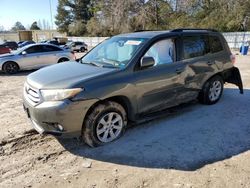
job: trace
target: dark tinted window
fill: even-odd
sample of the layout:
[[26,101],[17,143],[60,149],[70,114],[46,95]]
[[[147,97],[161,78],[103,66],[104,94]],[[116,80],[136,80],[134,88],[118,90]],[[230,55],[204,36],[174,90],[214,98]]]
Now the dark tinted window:
[[42,46],[33,46],[25,50],[28,54],[35,53],[39,53],[44,51]]
[[183,39],[183,59],[187,59],[201,56],[206,55],[208,53],[209,53],[209,40],[207,36],[184,36]]
[[221,42],[219,38],[220,37],[214,36],[209,36],[210,48],[211,53],[214,53],[219,52],[223,50],[223,47]]
[[13,46],[18,44],[15,42],[7,42],[4,44],[9,45],[13,45]]
[[76,45],[82,45],[84,43],[80,42],[75,42]]
[[57,51],[61,51],[61,49],[57,47],[46,45],[43,46],[43,51],[46,52]]

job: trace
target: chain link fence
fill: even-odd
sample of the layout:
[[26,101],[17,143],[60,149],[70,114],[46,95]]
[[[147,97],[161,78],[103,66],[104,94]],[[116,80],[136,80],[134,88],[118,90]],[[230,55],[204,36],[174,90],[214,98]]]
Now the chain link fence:
[[[243,42],[247,42],[250,41],[250,32],[230,32],[226,33],[222,33],[228,43],[229,47],[232,49],[239,49]],[[91,48],[95,46],[104,40],[108,38],[109,37],[68,37],[68,40],[77,41],[82,41],[84,42]]]
[[249,45],[250,37],[250,32],[229,32],[227,33],[223,33],[224,36],[228,44],[231,49],[238,49],[241,47],[243,43],[247,43],[247,41]]
[[[242,44],[247,42],[250,41],[250,32],[229,32],[225,33],[222,33],[227,41],[230,48],[233,49],[239,49]],[[68,40],[77,41],[82,41],[84,42],[91,48],[95,46],[104,40],[108,38],[109,37],[68,37],[67,36]],[[0,34],[0,42],[3,42],[4,39],[18,41],[18,35],[15,33],[16,34],[10,33],[6,34]],[[45,37],[46,39],[49,37]]]

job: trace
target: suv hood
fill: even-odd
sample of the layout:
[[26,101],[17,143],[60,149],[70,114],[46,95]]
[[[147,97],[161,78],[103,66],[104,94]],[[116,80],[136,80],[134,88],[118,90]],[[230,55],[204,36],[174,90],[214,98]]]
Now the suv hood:
[[69,88],[78,83],[91,78],[110,72],[114,71],[117,69],[98,67],[90,65],[82,64],[73,61],[71,62],[67,62],[54,65],[43,68],[35,72],[30,74],[27,78],[27,83],[34,87],[34,88],[41,89],[60,89]]

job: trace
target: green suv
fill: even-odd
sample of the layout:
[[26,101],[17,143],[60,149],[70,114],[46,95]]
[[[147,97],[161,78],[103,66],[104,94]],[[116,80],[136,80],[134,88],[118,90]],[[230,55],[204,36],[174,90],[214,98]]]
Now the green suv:
[[115,140],[123,134],[129,122],[136,122],[157,113],[162,110],[196,99],[202,103],[210,105],[218,102],[222,95],[224,83],[228,82],[239,86],[240,93],[244,93],[239,70],[233,64],[235,60],[223,36],[215,30],[203,29],[176,29],[171,31],[146,31],[117,35],[101,43],[76,62],[67,62],[47,67],[30,74],[27,78],[24,88],[24,108],[35,129],[40,133],[47,133],[59,136],[82,137],[87,144],[93,147],[105,144]]

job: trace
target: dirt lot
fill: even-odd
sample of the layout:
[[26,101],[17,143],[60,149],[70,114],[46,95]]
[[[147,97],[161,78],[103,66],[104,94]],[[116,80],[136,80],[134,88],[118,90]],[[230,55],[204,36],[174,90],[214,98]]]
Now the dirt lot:
[[0,74],[0,187],[132,187],[198,187],[228,187],[237,188],[241,187],[250,188],[250,182],[250,90],[250,56],[237,56],[237,65],[241,70],[246,94],[240,95],[238,90],[232,85],[226,85],[222,99],[218,104],[211,106],[204,106],[197,103],[186,105],[171,112],[167,117],[148,122],[129,129],[121,139],[106,146],[92,149],[77,140],[58,140],[51,136],[40,136],[31,127],[22,108],[22,87],[26,77],[31,72],[25,72],[12,76],[7,76],[1,73]]

